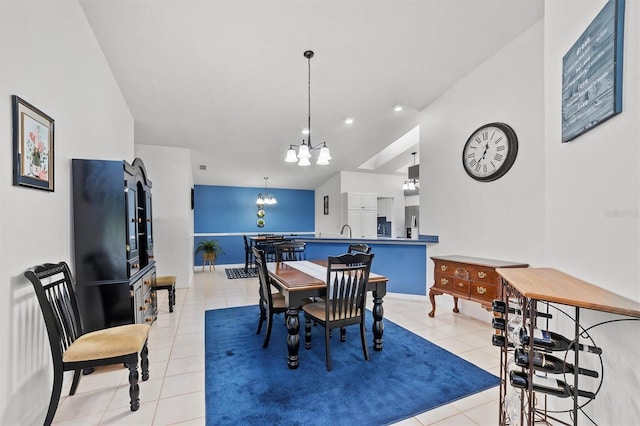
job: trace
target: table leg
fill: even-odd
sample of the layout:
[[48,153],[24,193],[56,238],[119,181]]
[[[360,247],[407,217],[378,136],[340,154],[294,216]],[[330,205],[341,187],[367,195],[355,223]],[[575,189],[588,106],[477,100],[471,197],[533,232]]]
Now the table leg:
[[299,354],[298,356],[299,348],[299,312],[297,308],[289,308],[286,313],[286,322],[288,333],[287,339],[288,359],[288,365],[289,369],[297,369],[299,364]]
[[383,302],[382,297],[378,296],[377,292],[373,292],[374,299],[373,297],[374,304],[372,312],[374,321],[373,322],[374,347],[374,351],[382,351],[383,347],[383,338],[382,338],[384,329],[383,318],[384,311],[382,304]]

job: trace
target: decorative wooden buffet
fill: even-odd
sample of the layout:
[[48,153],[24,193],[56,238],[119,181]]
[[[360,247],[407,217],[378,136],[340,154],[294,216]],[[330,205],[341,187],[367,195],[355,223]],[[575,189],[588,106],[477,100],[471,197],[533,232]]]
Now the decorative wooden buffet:
[[72,159],[73,183],[75,276],[79,307],[85,330],[91,331],[128,323],[153,323],[157,314],[157,307],[155,286],[156,272],[153,250],[151,182],[148,178],[143,162],[138,158],[131,164],[123,161]]
[[[580,371],[580,358],[590,356],[597,356],[601,349],[586,347],[596,343],[586,339],[584,329],[580,324],[580,309],[587,309],[621,315],[633,318],[640,318],[640,303],[634,301],[554,269],[548,268],[540,268],[506,269],[500,268],[496,271],[503,281],[501,299],[506,304],[517,303],[521,308],[522,330],[526,330],[526,335],[520,334],[520,341],[511,339],[508,326],[503,332],[501,352],[499,425],[532,425],[536,423],[553,424],[578,424],[580,411],[586,400],[595,398],[594,389],[586,389],[586,380],[582,378],[582,387],[579,380],[581,374],[547,372],[545,378],[556,384],[560,381],[567,393],[563,396],[571,401],[570,408],[564,411],[547,411],[545,398],[558,398],[546,389],[533,390],[537,380],[533,376],[534,370],[539,370],[540,365],[535,363],[536,352],[540,353],[544,364],[545,349],[535,343],[536,329],[541,319],[537,315],[546,306],[547,313],[554,313],[548,308],[558,305],[573,307],[574,335],[565,337],[570,340],[570,348],[579,347],[586,350],[574,350],[565,357],[566,361],[561,365],[567,365],[571,362],[573,371]],[[528,363],[521,367],[513,367],[517,373],[526,378],[527,386],[521,389],[510,384],[509,358],[514,352],[514,346],[527,355]],[[511,402],[507,395],[515,392],[520,397],[513,415],[516,419],[509,419],[505,409]],[[508,324],[509,315],[516,316],[520,314],[505,312],[502,319]],[[564,415],[566,419],[559,419],[558,415]],[[557,357],[562,361],[562,354]]]
[[454,307],[453,312],[458,313],[458,298],[479,302],[485,309],[490,310],[492,301],[499,296],[501,281],[495,270],[497,268],[526,268],[529,264],[522,263],[462,256],[456,255],[431,257],[435,264],[434,271],[434,284],[430,289],[429,293],[432,309],[429,313],[429,317],[434,317],[436,308],[435,296],[445,294],[453,295],[454,301]]

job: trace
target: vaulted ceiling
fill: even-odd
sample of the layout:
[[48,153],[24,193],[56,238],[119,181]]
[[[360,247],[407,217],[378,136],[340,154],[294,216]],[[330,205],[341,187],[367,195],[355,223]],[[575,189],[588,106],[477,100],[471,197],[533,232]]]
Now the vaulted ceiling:
[[[410,152],[417,150],[417,138],[405,139],[399,147],[374,157],[417,125],[418,112],[489,57],[543,17],[543,0],[108,0],[79,0],[135,120],[135,143],[190,148],[195,184],[262,186],[267,175],[270,187],[313,189],[340,170],[396,173],[414,162]],[[316,51],[311,63],[311,119],[313,145],[326,141],[333,158],[329,167],[314,164],[306,168],[282,161],[290,144],[298,144],[306,137],[301,133],[308,123],[308,64],[302,53],[306,50]],[[403,111],[394,112],[393,105],[403,105]],[[354,118],[353,125],[343,122],[348,117]]]

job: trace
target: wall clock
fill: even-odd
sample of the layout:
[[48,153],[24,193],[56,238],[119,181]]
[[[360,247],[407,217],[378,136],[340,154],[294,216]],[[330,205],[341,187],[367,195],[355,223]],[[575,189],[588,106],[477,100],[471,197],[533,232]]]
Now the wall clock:
[[462,162],[464,169],[469,176],[476,180],[486,182],[495,180],[507,173],[514,163],[517,155],[518,147],[517,137],[513,129],[508,124],[496,122],[483,125],[472,133],[464,146],[462,154]]

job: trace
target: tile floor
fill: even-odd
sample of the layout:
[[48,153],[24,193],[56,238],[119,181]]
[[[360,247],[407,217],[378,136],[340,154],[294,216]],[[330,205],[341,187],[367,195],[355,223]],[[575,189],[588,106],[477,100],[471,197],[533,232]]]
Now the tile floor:
[[[75,396],[69,397],[70,374],[64,378],[66,382],[54,424],[61,425],[205,425],[204,363],[204,310],[256,304],[258,289],[257,279],[227,280],[223,266],[218,266],[216,271],[195,272],[193,285],[188,289],[177,289],[176,305],[173,313],[169,313],[166,291],[161,291],[158,298],[159,308],[158,318],[151,328],[149,341],[150,379],[140,384],[141,408],[136,412],[129,412],[128,371],[120,366],[102,369],[82,378]],[[453,314],[446,300],[448,296],[438,297],[438,311],[434,320],[426,315],[430,306],[428,297],[388,294],[384,300],[385,317],[496,375],[499,367],[499,350],[490,344],[491,328],[489,320],[485,322],[460,314]],[[498,388],[493,388],[427,412],[395,424],[405,426],[436,425],[496,425],[498,421]]]

